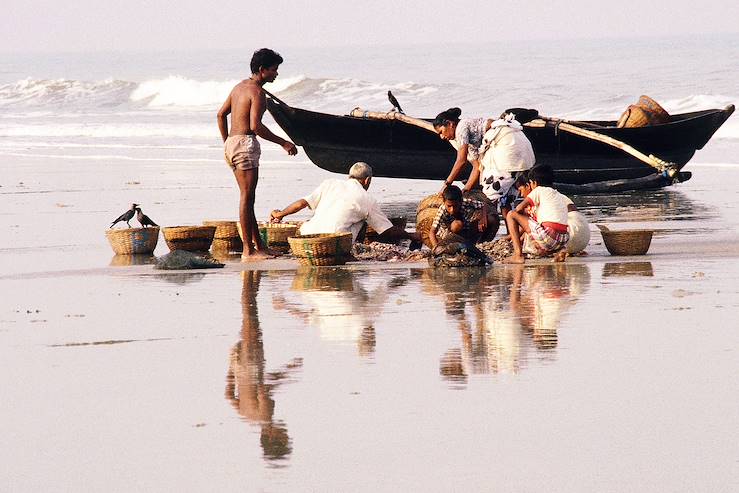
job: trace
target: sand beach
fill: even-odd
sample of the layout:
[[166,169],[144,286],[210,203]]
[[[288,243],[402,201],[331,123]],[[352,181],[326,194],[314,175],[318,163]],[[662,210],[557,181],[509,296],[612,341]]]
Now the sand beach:
[[[2,186],[1,313],[4,461],[11,490],[78,489],[181,489],[242,488],[249,490],[428,490],[473,489],[488,481],[506,489],[648,489],[729,491],[737,479],[736,405],[737,335],[733,321],[737,309],[737,193],[731,185],[734,168],[698,165],[692,182],[649,194],[582,197],[576,199],[591,220],[622,228],[645,227],[658,230],[648,256],[611,257],[595,230],[587,256],[571,258],[562,266],[538,260],[523,267],[496,265],[483,269],[433,270],[424,263],[358,263],[336,268],[305,268],[286,258],[247,264],[232,259],[220,270],[166,272],[144,265],[118,265],[103,235],[110,213],[100,199],[125,204],[134,193],[161,224],[228,217],[235,193],[221,164],[203,165],[211,178],[206,186],[188,186],[203,170],[193,165],[174,165],[177,173],[143,165],[132,168],[84,166],[72,178],[33,161],[17,159]],[[264,168],[262,214],[277,204],[280,175],[300,171],[306,183],[323,175],[306,162],[276,163]],[[414,199],[429,192],[402,181],[376,180],[386,210],[411,213]],[[156,254],[168,251],[162,241]]]

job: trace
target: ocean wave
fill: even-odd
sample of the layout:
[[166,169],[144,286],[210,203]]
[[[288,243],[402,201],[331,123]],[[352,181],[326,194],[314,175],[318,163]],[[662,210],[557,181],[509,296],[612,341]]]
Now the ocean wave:
[[93,107],[108,106],[116,106],[126,101],[132,90],[136,87],[136,83],[126,81],[111,79],[96,81],[87,81],[63,79],[35,79],[27,78],[11,84],[0,85],[0,107],[10,108],[17,107],[29,107],[36,110],[41,106],[66,107],[71,105],[82,104]]
[[[136,102],[146,102],[147,106],[154,108],[169,107],[181,107],[220,106],[226,98],[231,90],[239,81],[235,80],[221,81],[200,81],[179,76],[171,76],[164,79],[158,79],[146,81],[138,85],[130,96],[130,100]],[[280,79],[266,85],[265,88],[271,92],[279,93],[292,86],[301,82],[306,79],[302,74],[297,76]]]
[[[165,109],[192,109],[220,106],[238,80],[198,80],[176,75],[164,78],[147,80],[139,83],[114,79],[91,81],[63,79],[24,79],[12,84],[0,85],[0,107],[20,118],[31,112],[39,112],[52,106],[51,115],[66,111],[89,112],[107,108],[116,110]],[[420,85],[410,82],[402,82],[389,84],[352,79],[308,78],[302,75],[281,78],[264,86],[268,91],[288,98],[292,101],[300,101],[303,106],[325,108],[334,105],[378,103],[387,106],[386,92],[390,89],[406,100],[421,99],[436,91],[437,87]]]

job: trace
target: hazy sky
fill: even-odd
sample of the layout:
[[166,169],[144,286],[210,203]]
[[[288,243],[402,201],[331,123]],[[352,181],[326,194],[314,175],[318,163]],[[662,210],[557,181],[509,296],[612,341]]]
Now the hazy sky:
[[258,46],[331,46],[351,44],[365,45],[464,41],[484,43],[486,38],[502,38],[510,40],[647,36],[696,35],[739,32],[739,0],[700,2],[693,0],[519,0],[515,1],[475,0],[431,0],[295,1],[281,0],[218,2],[199,0],[162,1],[158,0],[81,0],[67,1],[5,0],[0,23],[0,52],[40,51],[183,50],[223,48],[252,50]]

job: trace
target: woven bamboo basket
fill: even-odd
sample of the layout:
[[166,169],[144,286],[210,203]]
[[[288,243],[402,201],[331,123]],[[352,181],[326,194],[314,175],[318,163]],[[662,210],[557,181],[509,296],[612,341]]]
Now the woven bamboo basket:
[[342,265],[346,264],[350,257],[345,255],[340,256],[334,256],[313,258],[303,257],[297,257],[298,262],[302,266],[333,266]]
[[426,246],[430,246],[429,237],[429,231],[438,212],[438,207],[429,207],[419,212],[416,221],[416,231],[420,236],[422,241]]
[[433,194],[426,197],[420,201],[417,207],[417,214],[424,210],[428,208],[437,208],[444,203],[444,202],[441,196],[437,194]]
[[340,265],[345,264],[351,254],[352,238],[352,233],[340,233],[301,235],[288,238],[292,253],[297,257],[301,265]]
[[288,238],[296,236],[300,224],[295,222],[270,223],[266,222],[257,223],[260,228],[265,228],[267,233],[267,241],[270,246],[277,245],[288,245]]
[[203,225],[208,226],[215,226],[216,228],[212,245],[213,250],[228,252],[235,251],[242,251],[243,247],[243,243],[239,234],[236,221],[203,221]]
[[670,120],[670,116],[668,112],[660,105],[656,101],[649,97],[645,95],[641,95],[637,103],[637,105],[647,110],[651,113],[653,120],[653,124],[664,123],[668,122]]
[[642,255],[646,254],[650,247],[653,231],[649,230],[624,230],[620,231],[600,230],[607,250],[613,255],[620,256],[627,256]]
[[120,255],[145,254],[151,254],[157,245],[160,227],[150,227],[148,228],[110,229],[106,231],[106,236],[115,254]]
[[163,228],[163,232],[167,245],[171,251],[177,250],[196,251],[208,251],[213,241],[213,238],[216,230],[216,226],[176,226],[174,227],[167,227]]
[[[264,245],[265,246],[269,246],[268,240],[267,229],[259,223],[258,228],[259,234]],[[240,222],[236,223],[237,230],[239,237],[242,241],[242,249],[243,247],[243,233]]]
[[627,109],[621,116],[617,124],[618,128],[633,128],[666,123],[670,120],[670,115],[655,101],[646,95],[642,95],[636,104],[630,105]]

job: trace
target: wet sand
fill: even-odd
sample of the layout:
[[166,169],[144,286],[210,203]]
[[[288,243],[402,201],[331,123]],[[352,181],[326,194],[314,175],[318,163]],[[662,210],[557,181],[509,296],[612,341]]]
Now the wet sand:
[[[536,491],[733,491],[739,489],[739,393],[736,318],[739,309],[737,220],[738,196],[732,185],[735,169],[698,167],[694,181],[658,193],[576,198],[590,219],[617,227],[649,227],[658,229],[647,257],[609,257],[595,231],[587,256],[570,259],[562,266],[539,260],[523,267],[495,265],[487,269],[431,270],[422,263],[357,264],[341,268],[301,269],[289,258],[250,264],[229,261],[223,270],[156,272],[148,265],[119,265],[102,236],[113,206],[133,200],[127,174],[139,176],[148,213],[163,225],[231,217],[236,192],[220,167],[210,185],[188,188],[187,181],[203,171],[193,167],[175,173],[84,169],[92,175],[73,188],[71,177],[21,163],[0,190],[3,205],[0,226],[6,235],[0,247],[0,353],[5,369],[0,375],[3,483],[9,491],[62,490],[429,491],[471,490]],[[407,212],[435,183],[378,180],[372,184],[387,210]],[[265,171],[261,214],[287,200],[272,193],[282,182]],[[302,180],[312,183],[326,175],[309,168]],[[99,176],[111,171],[109,187]],[[294,162],[279,172],[300,169]],[[162,241],[156,254],[167,253]]]

